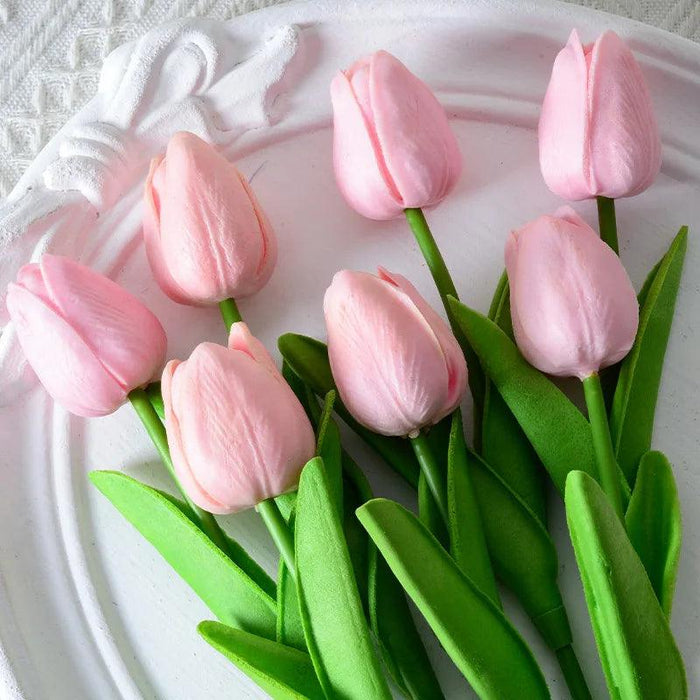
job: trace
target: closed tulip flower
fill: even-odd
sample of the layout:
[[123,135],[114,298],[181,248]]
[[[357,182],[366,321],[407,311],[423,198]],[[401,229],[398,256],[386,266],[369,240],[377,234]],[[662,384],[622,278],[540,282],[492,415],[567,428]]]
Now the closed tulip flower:
[[461,349],[445,321],[431,308],[407,279],[379,268],[378,277],[365,272],[339,271],[325,294],[324,304],[330,363],[340,396],[348,409],[361,424],[380,434],[397,436],[414,435],[422,428],[435,424],[458,406],[466,390],[467,368]]
[[212,343],[200,343],[187,361],[170,361],[166,367],[162,379],[162,389],[168,438],[175,472],[182,486],[195,504],[213,513],[226,514],[253,507],[263,501],[294,489],[297,485],[302,468],[315,452],[314,432],[301,405],[277,369],[272,359],[260,342],[251,335],[246,325],[238,321],[231,329],[228,348]]
[[212,305],[229,298],[241,298],[258,292],[269,279],[276,261],[276,240],[272,229],[252,190],[241,173],[211,146],[191,133],[181,132],[171,138],[165,156],[153,159],[145,188],[144,237],[148,259],[158,282],[165,293],[179,303],[195,305]]
[[599,196],[617,198],[635,195],[649,187],[660,169],[661,157],[660,139],[648,88],[641,70],[628,46],[613,31],[606,31],[593,44],[584,47],[574,29],[566,46],[556,57],[549,85],[544,99],[539,125],[539,145],[541,169],[545,182],[552,191],[565,199],[578,200]]
[[149,382],[160,368],[165,358],[166,336],[156,317],[137,299],[111,280],[69,259],[46,254],[38,264],[32,263],[21,268],[16,283],[8,286],[7,307],[27,360],[50,395],[70,412],[83,417],[108,415],[126,401],[129,392]]
[[339,187],[348,204],[361,214],[372,219],[383,220],[401,216],[406,208],[430,207],[441,201],[454,186],[461,172],[461,158],[458,146],[444,110],[428,87],[392,55],[384,51],[379,51],[360,60],[334,78],[330,87],[334,118],[334,168]]
[[620,360],[628,353],[634,341],[638,325],[638,303],[634,289],[619,258],[571,208],[565,206],[554,215],[543,216],[511,233],[506,245],[505,258],[510,287],[511,310],[515,335],[519,348],[528,361],[543,372],[560,376],[574,376],[583,379]]

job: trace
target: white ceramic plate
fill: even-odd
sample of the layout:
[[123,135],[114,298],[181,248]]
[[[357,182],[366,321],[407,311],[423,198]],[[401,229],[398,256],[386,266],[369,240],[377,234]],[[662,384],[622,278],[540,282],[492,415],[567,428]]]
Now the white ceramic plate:
[[[240,305],[253,330],[273,349],[279,333],[291,330],[322,336],[321,298],[333,272],[340,267],[372,269],[379,263],[408,275],[432,303],[439,304],[428,274],[404,222],[370,223],[348,210],[335,188],[331,167],[328,84],[335,70],[380,47],[395,53],[434,88],[450,113],[463,150],[466,171],[455,193],[429,217],[465,301],[485,310],[502,267],[502,250],[507,230],[561,204],[543,185],[538,169],[535,124],[553,58],[575,25],[587,42],[610,26],[630,41],[650,83],[664,142],[664,166],[658,181],[645,195],[618,203],[622,256],[637,286],[681,224],[700,225],[698,114],[700,110],[700,47],[648,27],[566,4],[480,1],[409,2],[322,2],[281,6],[225,23],[199,21],[165,26],[116,51],[105,62],[99,94],[48,144],[0,210],[0,289],[13,278],[19,265],[47,250],[75,256],[139,293],[164,322],[170,339],[169,356],[184,357],[200,339],[225,340],[218,314],[177,306],[164,297],[150,277],[139,235],[140,194],[148,160],[176,129],[191,129],[221,145],[251,179],[277,230],[280,243],[279,266],[265,291]],[[0,606],[0,697],[37,700],[137,698],[197,699],[265,697],[257,687],[196,636],[195,625],[210,613],[149,546],[88,483],[86,473],[93,468],[116,468],[167,489],[156,455],[128,406],[106,419],[79,421],[53,406],[22,363],[10,326],[0,338]],[[700,301],[700,250],[692,234],[658,408],[655,443],[674,462],[683,507],[685,533],[673,627],[686,661],[693,696],[700,693],[700,638],[697,633],[700,604],[700,481],[697,432],[700,403],[697,348]],[[596,698],[606,694],[558,499],[553,498],[554,535],[561,555],[561,582],[572,619],[577,647]],[[272,570],[272,545],[254,513],[228,518],[225,525]],[[411,503],[409,491],[361,446],[349,443],[380,493]],[[506,603],[540,660],[555,698],[567,697],[559,672],[525,617],[509,598]],[[466,686],[433,641],[430,645],[448,697],[464,697]],[[590,222],[595,218],[593,203],[576,206]]]

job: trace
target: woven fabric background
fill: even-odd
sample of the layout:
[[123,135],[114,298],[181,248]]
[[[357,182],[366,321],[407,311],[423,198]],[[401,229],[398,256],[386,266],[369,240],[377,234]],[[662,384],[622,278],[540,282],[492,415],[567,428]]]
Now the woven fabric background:
[[[279,3],[284,0],[0,0],[0,144],[0,197],[7,194],[26,167],[61,125],[96,92],[102,60],[117,45],[136,38],[153,27],[170,19],[201,16],[224,19],[259,8]],[[585,5],[645,22],[700,42],[700,0],[571,0]]]

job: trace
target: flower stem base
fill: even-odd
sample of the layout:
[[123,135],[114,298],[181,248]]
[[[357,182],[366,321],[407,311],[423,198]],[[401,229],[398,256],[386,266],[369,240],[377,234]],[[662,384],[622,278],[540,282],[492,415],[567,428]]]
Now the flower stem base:
[[620,474],[615,456],[610,433],[604,396],[599,375],[595,373],[583,380],[584,393],[587,406],[592,433],[593,443],[598,470],[599,481],[615,511],[624,523],[624,514],[620,484]]

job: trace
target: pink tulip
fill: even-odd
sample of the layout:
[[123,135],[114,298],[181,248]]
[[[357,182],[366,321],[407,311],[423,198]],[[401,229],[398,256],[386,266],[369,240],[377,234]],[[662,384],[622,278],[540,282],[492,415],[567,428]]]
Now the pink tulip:
[[269,279],[276,261],[276,240],[272,229],[250,186],[236,168],[205,142],[191,133],[181,132],[171,138],[165,156],[153,159],[145,188],[145,210],[143,228],[147,254],[154,274],[164,292],[178,303],[197,305],[215,304],[227,298],[241,298],[258,292]]
[[510,285],[511,312],[516,340],[522,353],[530,363],[545,373],[560,376],[573,376],[583,379],[620,360],[628,353],[634,341],[638,325],[638,303],[634,289],[619,258],[571,208],[565,206],[553,215],[543,216],[511,233],[506,245],[505,258]]
[[428,87],[392,55],[384,51],[379,51],[358,61],[347,70],[337,74],[330,85],[334,117],[334,167],[339,188],[350,206],[368,218],[381,220],[399,217],[406,208],[433,206],[441,201],[453,188],[461,172],[461,158],[456,139],[450,128],[446,113]]
[[301,470],[315,452],[314,432],[301,405],[278,371],[272,359],[260,342],[252,336],[244,323],[238,322],[231,329],[228,348],[212,343],[200,343],[187,361],[170,361],[161,377],[167,433],[176,475],[185,490],[197,505],[212,513],[226,514],[252,507],[262,501],[292,490],[297,486]]
[[380,434],[402,436],[414,434],[422,428],[436,423],[459,405],[466,390],[467,368],[461,349],[445,321],[424,300],[410,282],[403,277],[380,268],[377,276],[365,272],[339,271],[325,294],[324,305],[330,362],[340,396],[348,409],[361,424]]
[[39,264],[32,263],[20,268],[16,283],[8,286],[7,307],[27,360],[50,395],[70,412],[83,417],[99,416],[111,413],[125,401],[130,391],[148,383],[162,366],[166,349],[166,335],[156,317],[138,300],[114,282],[70,259],[45,254]]
[[546,183],[553,192],[566,199],[577,200],[602,196],[613,198],[632,196],[641,192],[650,186],[659,171],[661,162],[661,144],[648,88],[641,70],[628,46],[613,31],[605,31],[594,44],[583,47],[575,29],[566,44],[555,60],[549,85],[544,99],[539,125],[539,145],[541,170]]

